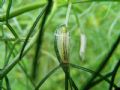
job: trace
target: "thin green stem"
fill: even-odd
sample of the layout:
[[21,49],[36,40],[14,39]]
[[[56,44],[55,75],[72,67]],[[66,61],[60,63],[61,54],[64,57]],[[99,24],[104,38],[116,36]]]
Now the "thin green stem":
[[[21,8],[16,9],[10,13],[8,20],[9,19],[10,19],[17,16],[30,11],[37,9],[44,6],[46,4],[42,4],[37,2],[38,3],[33,3],[25,6],[19,7]],[[0,22],[2,22],[6,20],[6,15],[5,14],[0,17]]]
[[42,85],[54,72],[60,68],[60,65],[56,67],[47,74],[39,83],[36,87],[35,90],[38,90]]
[[119,68],[120,64],[120,59],[115,66],[114,70],[113,71],[111,81],[110,85],[109,90],[113,90],[112,89],[114,83],[115,77]]
[[113,54],[119,44],[120,40],[120,34],[117,38],[117,39],[114,43],[107,55],[102,62],[95,73],[93,75],[84,87],[84,90],[90,89],[91,85],[91,83],[98,75],[103,69],[107,64],[107,62],[108,62],[110,58]]
[[75,83],[72,79],[73,78],[69,77],[69,80],[72,85],[72,87],[75,89],[73,90],[78,90],[78,88]]
[[73,86],[71,81],[70,80],[69,78],[70,88],[70,90],[73,90]]
[[71,2],[74,4],[85,3],[98,2],[120,2],[120,0],[83,0],[85,1],[81,1]]
[[4,79],[0,79],[0,90],[2,90],[3,80]]
[[11,88],[8,76],[5,76],[5,78],[7,90],[11,90]]
[[65,75],[65,90],[68,90],[68,76],[66,72]]
[[[34,87],[35,87],[35,85],[31,78],[28,74],[26,68],[24,67],[22,62],[20,63],[19,61],[18,64],[19,65],[21,69],[24,73],[26,76],[28,80],[29,78],[29,80]],[[13,43],[9,43],[9,47],[10,49],[14,48],[15,53],[14,51],[13,53],[14,58],[16,55],[16,53],[18,53],[15,47],[16,46],[11,44]],[[17,44],[17,43],[18,42],[14,43]]]
[[[8,21],[6,22],[6,25],[9,29],[11,31],[15,38],[18,38],[18,36],[14,29],[12,28],[12,26],[8,23]],[[7,19],[6,19],[7,20]]]
[[[10,72],[13,67],[20,61],[19,57],[20,53],[18,53],[11,63],[8,65],[2,70],[1,69],[0,75],[0,79],[1,79]],[[23,58],[26,54],[31,48],[35,42],[36,40],[37,35],[38,37],[38,33],[36,33],[26,47],[23,53],[23,57],[22,55]]]
[[[44,6],[46,4],[42,4],[38,2],[36,3],[30,4],[23,7],[23,6],[17,9],[16,9],[10,13],[9,19],[10,19],[17,16],[30,11],[37,9]],[[120,2],[119,0],[101,0],[103,1],[97,0],[94,0],[90,1],[84,1],[72,2],[72,4],[86,3],[89,2],[87,3],[96,2],[104,2],[102,1],[111,2],[109,1],[116,2]],[[2,22],[6,20],[6,15],[5,14],[1,16],[0,17],[0,22]],[[66,6],[67,4],[66,3],[61,6]],[[61,7],[60,5],[59,7]]]
[[44,27],[47,19],[52,9],[53,3],[53,1],[52,0],[48,0],[48,2],[45,13],[42,20],[41,25],[39,32],[39,34],[37,40],[37,45],[35,51],[35,55],[33,61],[32,75],[33,79],[35,80],[37,73],[36,75],[37,72],[38,60],[40,56],[39,54],[41,49],[42,40],[44,33]]
[[[7,41],[14,41],[18,40],[20,42],[18,43],[23,42],[25,41],[25,38],[21,38],[17,39],[16,38],[12,38],[0,37],[0,41],[4,41],[2,42]],[[29,38],[29,40],[30,40],[30,39]]]
[[18,38],[18,35],[17,34],[11,26],[8,21],[9,17],[10,11],[12,4],[12,0],[9,0],[9,3],[7,8],[6,17],[6,25],[15,37]]
[[[97,85],[102,81],[106,79],[104,78],[108,78],[111,77],[113,72],[111,72],[107,74],[103,76],[103,77],[92,82],[91,87],[91,88]],[[114,84],[114,86],[115,86],[115,85]]]
[[[96,72],[92,70],[86,68],[73,64],[70,63],[70,66],[77,69],[81,69],[82,70],[90,73],[94,75]],[[109,79],[104,77],[104,76],[99,73],[98,73],[97,77],[104,78],[104,80],[110,84],[110,80]],[[117,87],[114,83],[114,87],[116,88]],[[84,89],[82,90],[86,90],[88,89]]]
[[26,68],[25,68],[20,62],[18,63],[20,67],[24,73],[27,78],[28,80],[29,78],[29,80],[34,87],[36,87],[35,83],[33,81],[30,76],[27,72]]
[[7,41],[3,42],[5,43],[5,59],[4,60],[8,59],[7,58],[8,50],[8,46],[7,48],[8,42]]
[[71,8],[72,7],[72,3],[70,1],[68,5],[68,10],[67,10],[65,23],[65,24],[67,28],[69,20]]
[[[4,67],[8,65],[8,62],[9,62],[10,58],[13,53],[13,50],[14,50],[16,44],[18,43],[18,41],[15,42],[14,45],[11,48],[9,47],[10,48],[10,51],[7,58],[6,59],[4,64]],[[9,45],[8,45],[9,46]]]
[[18,58],[22,59],[22,55],[25,48],[31,35],[33,32],[40,19],[44,13],[46,8],[46,6],[45,6],[42,11],[41,13],[40,11],[40,14],[38,16],[30,29],[30,30],[24,42],[20,53],[20,57]]

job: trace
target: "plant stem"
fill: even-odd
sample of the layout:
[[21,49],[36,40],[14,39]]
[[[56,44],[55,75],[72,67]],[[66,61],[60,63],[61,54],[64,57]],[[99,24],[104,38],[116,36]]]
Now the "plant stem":
[[[96,85],[97,85],[102,81],[106,79],[104,78],[109,78],[112,74],[114,72],[111,72],[107,74],[103,76],[103,77],[92,82],[91,87],[91,88],[95,86]],[[115,84],[114,85],[116,88]]]
[[[38,3],[33,3],[29,5],[27,5],[23,7],[23,6],[17,9],[16,9],[10,13],[8,20],[9,19],[10,19],[17,16],[30,11],[37,9],[44,6],[46,4],[42,4],[37,2]],[[5,14],[0,17],[0,22],[2,22],[6,20],[6,15]]]
[[8,21],[9,17],[10,11],[12,4],[12,0],[9,0],[9,3],[7,8],[6,17],[6,25],[15,37],[16,38],[18,38],[18,35],[17,34],[11,26]]
[[68,90],[68,76],[66,72],[65,75],[65,90]]
[[[54,43],[54,47],[56,55],[58,60],[61,65],[62,71],[63,69],[64,74],[66,74],[66,68],[64,68],[64,63],[62,61],[62,57],[61,59],[60,55],[57,45],[57,38],[55,37]],[[68,78],[70,82],[75,90],[79,90],[78,89],[72,78],[70,77],[70,73],[68,77],[70,78]]]
[[[30,11],[37,9],[44,6],[46,4],[42,4],[38,2],[36,3],[27,5],[23,7],[21,7],[17,9],[16,9],[10,13],[9,19],[10,19],[17,16]],[[115,2],[120,2],[119,0],[101,0],[101,1],[99,0],[91,0],[93,1],[89,0],[91,1],[84,1],[72,2],[72,4],[86,3],[89,2],[89,3],[94,2],[103,2],[103,1],[110,2],[110,1]],[[2,22],[6,20],[6,15],[5,14],[1,16],[0,17],[0,22]],[[66,6],[67,4],[66,3],[61,6]],[[59,7],[61,7],[60,5]]]
[[35,90],[38,90],[42,85],[54,72],[60,68],[60,65],[56,67],[47,74],[39,83],[36,87]]
[[72,3],[74,4],[85,3],[98,2],[120,2],[120,0],[86,0],[82,1],[78,1]]
[[2,90],[3,80],[4,79],[0,79],[0,90]]
[[119,60],[116,65],[113,71],[111,81],[110,85],[109,90],[112,90],[113,85],[117,71],[118,71],[120,64],[120,60]]
[[45,13],[42,20],[41,26],[39,32],[39,34],[37,38],[37,45],[35,51],[35,55],[33,61],[32,75],[33,79],[35,80],[37,74],[38,60],[40,56],[39,54],[41,49],[42,39],[44,35],[44,27],[47,19],[52,9],[53,3],[53,1],[52,0],[48,0],[48,2]]
[[97,70],[93,75],[91,78],[84,87],[84,90],[86,90],[90,89],[91,85],[91,83],[98,75],[103,69],[106,65],[112,55],[116,49],[119,44],[120,40],[120,34],[117,39],[110,50],[105,58],[100,65]]
[[[70,66],[77,69],[81,69],[82,70],[90,73],[94,75],[96,72],[92,70],[86,68],[73,64],[70,63]],[[98,73],[97,77],[103,78],[105,79],[104,80],[110,84],[110,80],[107,78],[104,77],[106,76],[104,76],[99,73]],[[116,88],[117,87],[114,83],[114,87]],[[84,89],[82,90],[86,90],[88,89]],[[92,83],[91,84],[92,86]],[[91,86],[90,85],[90,87],[91,87]]]
[[[20,53],[19,52],[13,60],[11,64],[7,65],[4,69],[0,71],[0,79],[1,79],[7,75],[16,64],[20,61],[19,57]],[[24,57],[26,54],[31,48],[35,42],[36,40],[37,35],[38,37],[38,33],[36,33],[26,47],[23,53],[22,57]]]
[[72,3],[70,1],[68,5],[68,10],[67,11],[65,23],[66,27],[68,26],[68,25],[70,14]]
[[25,40],[21,49],[20,55],[19,59],[22,59],[22,55],[25,48],[31,35],[33,32],[40,19],[44,13],[46,9],[46,6],[45,6],[42,11],[41,13],[40,11],[40,14],[38,16],[30,29],[30,30]]
[[7,90],[11,90],[11,88],[8,76],[5,76],[5,78]]

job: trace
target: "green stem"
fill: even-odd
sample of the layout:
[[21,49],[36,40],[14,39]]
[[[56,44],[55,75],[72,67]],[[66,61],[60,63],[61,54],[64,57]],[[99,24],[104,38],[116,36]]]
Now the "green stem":
[[[37,9],[44,6],[46,4],[42,4],[37,2],[38,3],[30,4],[25,6],[19,7],[21,8],[16,9],[10,13],[9,19],[10,19],[17,16],[30,11]],[[108,1],[116,2],[120,2],[119,0],[100,0],[102,1],[98,0],[94,0],[90,1],[84,1],[72,2],[72,4],[86,3],[89,2],[99,2],[103,1],[110,2]],[[2,22],[6,20],[6,15],[5,14],[1,16],[0,17],[0,22]],[[68,4],[65,4],[61,6],[65,6]]]
[[18,35],[17,34],[9,23],[7,21],[6,25],[12,33],[16,39],[17,37],[18,39]]
[[[20,42],[18,43],[23,42],[25,41],[25,38],[21,38],[17,39],[16,38],[12,38],[0,37],[0,41],[4,41],[2,42],[7,41],[14,41],[18,40]],[[30,39],[29,38],[29,40],[30,40]]]
[[102,62],[99,66],[95,73],[93,75],[90,79],[89,81],[88,79],[88,81],[84,87],[84,90],[90,89],[91,85],[91,83],[98,75],[104,68],[107,64],[109,60],[115,51],[118,46],[120,42],[120,33],[118,37],[117,38],[117,39],[113,44],[110,50]]
[[[17,16],[30,11],[37,9],[44,6],[46,4],[42,4],[37,2],[37,3],[32,4],[24,6],[23,8],[23,6],[11,12],[8,19],[10,19]],[[2,22],[6,20],[6,14],[2,15],[0,18],[0,22]]]
[[65,90],[68,90],[68,76],[66,72],[65,75]]
[[46,8],[46,6],[45,6],[42,11],[41,13],[40,11],[40,14],[38,16],[30,29],[30,30],[23,44],[20,54],[20,59],[23,59],[21,58],[24,50],[27,44],[30,37],[34,30],[40,19],[44,13]]
[[[108,78],[113,75],[111,74],[114,72],[109,72],[111,73],[108,73],[101,78],[96,80],[92,82],[91,87],[91,88],[97,85],[102,81],[106,79],[104,78]],[[114,85],[115,87],[115,84]]]
[[113,71],[111,81],[110,85],[109,90],[112,90],[112,86],[113,88],[115,78],[120,65],[120,59],[115,66],[114,70]]
[[5,76],[5,78],[7,90],[11,90],[11,88],[8,76]]
[[0,79],[0,90],[2,90],[3,80],[4,79]]
[[[14,50],[15,46],[18,42],[18,39],[11,48],[9,47],[10,50],[10,52],[5,60],[4,67],[7,66],[8,63],[12,54],[13,54],[13,50]],[[9,44],[9,43],[8,44]],[[8,45],[9,46],[9,45]]]
[[[77,69],[81,69],[82,70],[90,73],[94,75],[96,72],[92,70],[86,68],[73,64],[70,63],[70,66]],[[110,84],[110,80],[104,76],[99,73],[98,73],[97,77],[104,78],[104,80]],[[113,86],[116,88],[117,86],[114,84]],[[89,90],[87,89],[82,89],[85,90]],[[90,85],[90,87],[91,87],[91,86]]]
[[17,34],[11,26],[8,21],[9,17],[10,11],[12,4],[12,0],[9,0],[9,3],[7,8],[6,17],[6,25],[15,37],[18,38],[18,35]]
[[45,13],[44,15],[40,26],[41,26],[39,32],[39,34],[37,38],[37,43],[35,51],[35,55],[33,61],[32,75],[33,79],[35,80],[37,73],[37,68],[38,64],[37,66],[38,62],[38,58],[41,56],[39,54],[41,49],[42,39],[44,35],[44,31],[45,33],[44,28],[45,24],[48,17],[52,9],[53,3],[53,1],[52,0],[48,0],[48,2]]
[[83,0],[85,1],[81,1],[71,2],[74,4],[85,3],[98,2],[120,2],[120,0]]
[[35,90],[38,90],[42,85],[54,72],[60,68],[60,65],[56,67],[47,74],[39,83],[36,87]]
[[71,8],[72,7],[72,3],[70,1],[68,5],[68,10],[67,10],[65,23],[65,24],[67,28],[69,20]]
[[[18,53],[15,58],[14,58],[12,63],[8,65],[2,70],[0,72],[0,78],[1,80],[4,76],[5,78],[5,75],[9,73],[14,66],[20,61],[19,57],[20,53]],[[26,56],[25,55],[31,48],[35,42],[36,40],[37,35],[38,37],[38,33],[36,33],[26,47],[23,53],[22,57]]]
[[[29,74],[28,74],[26,69],[25,66],[24,67],[22,62],[21,63],[19,61],[18,64],[23,72],[26,75],[27,79],[29,79],[30,82],[31,82],[31,83],[35,87],[35,85],[31,78],[30,78]],[[17,44],[18,41],[14,43],[14,45],[12,45],[12,43],[9,43],[8,47],[9,46],[9,49],[11,50],[11,49],[13,50],[12,48],[14,48],[15,52],[12,53],[10,52],[11,54],[13,54],[14,57],[16,56],[16,53],[18,53],[15,47],[15,44]],[[9,45],[10,45],[10,46]],[[22,64],[21,63],[22,63]]]

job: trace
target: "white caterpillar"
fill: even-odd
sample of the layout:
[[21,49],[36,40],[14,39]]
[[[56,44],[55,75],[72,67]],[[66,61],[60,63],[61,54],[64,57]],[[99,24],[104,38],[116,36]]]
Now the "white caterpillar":
[[86,35],[82,33],[80,36],[80,48],[79,55],[80,53],[80,57],[83,61],[85,58],[85,53],[87,40]]
[[67,32],[67,28],[64,26],[62,26],[58,28],[55,34],[57,41],[57,45],[59,52],[60,55],[63,63],[68,63],[69,51],[69,32]]

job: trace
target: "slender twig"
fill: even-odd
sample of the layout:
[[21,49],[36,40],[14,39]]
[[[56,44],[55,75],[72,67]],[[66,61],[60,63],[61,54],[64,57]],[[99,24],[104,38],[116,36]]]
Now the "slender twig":
[[112,90],[113,85],[115,78],[116,75],[120,65],[120,59],[115,66],[114,70],[113,71],[111,81],[110,85],[109,90]]

